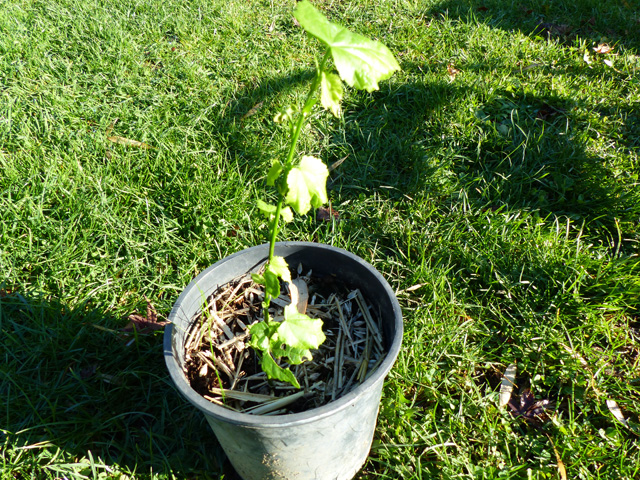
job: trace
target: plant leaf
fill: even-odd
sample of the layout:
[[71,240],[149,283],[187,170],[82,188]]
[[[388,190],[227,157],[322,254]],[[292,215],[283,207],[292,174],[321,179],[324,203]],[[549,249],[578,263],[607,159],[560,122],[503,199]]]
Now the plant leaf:
[[328,176],[328,170],[326,166],[320,159],[309,156],[303,156],[298,166],[291,169],[287,177],[288,193],[284,201],[300,214],[303,215],[309,211],[311,207],[318,208],[328,201],[326,190],[326,180]]
[[283,257],[278,256],[274,256],[268,266],[267,270],[272,272],[280,278],[287,282],[291,282],[291,276],[288,265],[286,261]]
[[267,177],[267,186],[274,186],[276,180],[279,176],[283,169],[282,164],[278,160],[274,160],[268,172]]
[[288,207],[286,207],[281,209],[281,216],[286,223],[293,221],[293,214],[292,210]]
[[269,351],[271,347],[272,337],[276,335],[276,330],[279,323],[275,322],[268,324],[265,322],[258,322],[250,327],[250,331],[251,337],[249,342],[252,348],[265,352]]
[[381,43],[352,32],[341,26],[331,22],[306,0],[298,3],[293,15],[305,30],[312,36],[324,43],[330,50],[336,67],[342,79],[350,86],[371,92],[378,89],[378,82],[389,78],[394,72],[400,68],[395,58],[389,49]]
[[266,373],[268,377],[291,383],[295,388],[301,388],[294,374],[289,369],[285,369],[279,366],[268,351],[264,352],[263,353],[261,361],[262,370]]
[[[323,321],[319,319],[313,319],[306,315],[299,313],[294,305],[287,305],[284,309],[284,315],[285,319],[278,327],[277,331],[279,340],[294,349],[300,349],[302,350],[318,348],[325,340],[325,336],[322,330]],[[310,351],[307,357],[310,358]],[[304,356],[307,356],[306,351]]]
[[256,203],[257,206],[260,211],[268,218],[276,213],[277,208],[275,205],[269,204],[259,199],[258,199]]
[[300,364],[306,360],[311,360],[312,358],[311,351],[308,349],[298,349],[290,347],[282,342],[278,342],[280,343],[276,346],[279,347],[273,350],[277,357],[286,357],[289,363],[293,365]]
[[323,71],[321,72],[321,103],[324,108],[331,111],[335,117],[340,117],[341,109],[340,103],[343,96],[343,89],[341,80],[337,75]]

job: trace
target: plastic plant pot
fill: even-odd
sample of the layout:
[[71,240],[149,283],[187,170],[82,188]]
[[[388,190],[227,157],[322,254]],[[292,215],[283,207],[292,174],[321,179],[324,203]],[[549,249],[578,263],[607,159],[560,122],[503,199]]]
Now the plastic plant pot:
[[230,281],[248,272],[256,272],[268,256],[268,244],[249,248],[221,260],[198,275],[180,295],[170,314],[171,324],[165,329],[164,354],[170,375],[178,390],[189,402],[202,411],[234,468],[244,480],[299,479],[334,480],[347,480],[352,478],[366,461],[373,439],[384,379],[394,363],[400,350],[403,329],[401,309],[391,288],[381,275],[368,263],[347,251],[327,245],[301,242],[282,242],[276,244],[275,254],[284,257],[293,269],[301,262],[305,270],[312,269],[314,273],[334,275],[352,288],[359,288],[381,318],[386,354],[378,368],[360,385],[345,395],[325,405],[299,413],[269,416],[240,413],[209,402],[190,387],[183,369],[185,352],[184,343],[195,314],[201,309],[202,300]]

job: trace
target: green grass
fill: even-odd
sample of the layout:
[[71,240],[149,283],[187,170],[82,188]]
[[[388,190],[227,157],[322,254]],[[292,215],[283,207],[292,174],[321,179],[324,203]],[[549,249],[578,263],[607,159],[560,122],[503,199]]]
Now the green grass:
[[[640,476],[640,245],[640,17],[632,1],[553,2],[368,0],[355,2],[315,1],[331,19],[388,44],[403,68],[374,94],[346,91],[343,121],[320,113],[300,144],[303,151],[320,155],[328,164],[347,157],[332,173],[329,195],[342,220],[323,224],[308,216],[285,227],[281,238],[321,241],[348,249],[374,264],[396,289],[405,314],[406,333],[400,357],[385,386],[374,448],[358,478],[560,479],[554,445],[571,479],[631,479]],[[287,136],[270,121],[278,110],[303,96],[318,47],[290,20],[293,1],[7,0],[0,11],[0,208],[0,478],[235,478],[206,423],[172,388],[163,362],[161,333],[123,337],[127,314],[145,309],[145,294],[165,318],[181,290],[197,273],[220,258],[264,240],[265,226],[254,206],[268,163],[284,151]],[[511,362],[518,364],[518,385],[554,402],[551,421],[535,429],[496,406],[501,375]],[[631,425],[626,429],[607,408],[606,399],[615,399]],[[153,148],[126,147],[108,140],[112,135],[143,142]],[[615,47],[611,54],[597,55],[592,49],[602,42]],[[460,71],[453,79],[448,65]]]

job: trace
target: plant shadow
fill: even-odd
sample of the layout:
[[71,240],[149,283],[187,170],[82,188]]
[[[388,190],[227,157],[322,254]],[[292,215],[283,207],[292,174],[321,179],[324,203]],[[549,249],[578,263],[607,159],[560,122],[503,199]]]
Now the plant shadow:
[[[201,413],[189,405],[172,386],[163,361],[161,331],[150,334],[126,334],[120,331],[124,322],[98,306],[82,305],[71,307],[55,299],[47,299],[32,292],[9,292],[0,289],[0,321],[3,349],[8,356],[0,372],[2,377],[1,390],[4,406],[3,434],[5,438],[4,461],[11,465],[17,478],[40,478],[44,475],[73,476],[92,474],[91,458],[99,470],[135,473],[137,478],[145,478],[160,473],[179,477],[218,478],[225,472],[225,456]],[[38,449],[40,453],[25,462],[19,460],[24,449]],[[53,463],[49,461],[52,455],[59,459]]]

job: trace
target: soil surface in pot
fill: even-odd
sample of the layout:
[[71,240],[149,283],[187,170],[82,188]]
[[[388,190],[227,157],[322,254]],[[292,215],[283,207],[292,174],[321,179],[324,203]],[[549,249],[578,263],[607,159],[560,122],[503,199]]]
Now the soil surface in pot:
[[[274,415],[296,413],[321,406],[344,395],[360,384],[373,373],[385,356],[379,316],[358,289],[349,288],[333,276],[317,276],[310,272],[301,276],[302,267],[298,266],[298,277],[283,285],[281,296],[272,301],[269,311],[271,320],[282,321],[284,307],[293,301],[301,311],[313,318],[321,318],[326,339],[319,349],[312,351],[313,360],[290,366],[302,388],[298,389],[288,383],[268,379],[260,367],[259,356],[248,346],[250,325],[263,320],[262,305],[264,290],[262,286],[254,283],[248,274],[220,288],[209,297],[200,312],[195,315],[185,346],[185,373],[193,389],[209,401],[244,413]],[[289,365],[281,362],[283,368]]]

